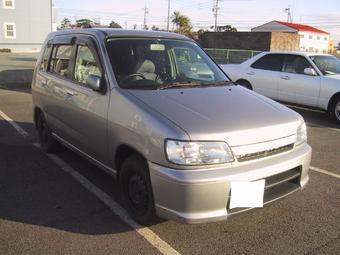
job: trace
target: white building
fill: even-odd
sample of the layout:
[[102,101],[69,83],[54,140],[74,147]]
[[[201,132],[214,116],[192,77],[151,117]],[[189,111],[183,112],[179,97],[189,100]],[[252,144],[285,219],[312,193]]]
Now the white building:
[[306,25],[290,23],[279,21],[272,21],[270,22],[251,29],[252,32],[277,32],[298,33],[300,36],[300,50],[303,51],[321,53],[328,53],[329,37],[329,33],[313,27]]
[[56,30],[56,25],[57,23],[55,10],[53,6],[53,0],[0,0],[0,49],[7,48],[5,49],[10,49],[14,52],[39,51],[48,33]]

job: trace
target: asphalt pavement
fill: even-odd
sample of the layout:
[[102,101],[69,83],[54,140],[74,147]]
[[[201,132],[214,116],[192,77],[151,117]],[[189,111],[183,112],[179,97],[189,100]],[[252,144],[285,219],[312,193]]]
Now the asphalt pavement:
[[[226,221],[205,224],[191,225],[182,224],[170,221],[160,220],[147,228],[141,230],[132,226],[116,214],[109,205],[67,173],[49,157],[34,145],[37,141],[36,135],[32,121],[32,103],[30,91],[17,91],[0,89],[0,110],[28,133],[24,138],[9,122],[0,117],[0,254],[141,254],[168,253],[166,249],[160,249],[143,231],[148,230],[164,242],[159,245],[168,244],[175,251],[182,254],[339,254],[340,246],[340,180],[336,177],[310,170],[310,181],[306,189],[269,205],[262,209],[257,209],[231,217]],[[299,109],[294,109],[303,115],[308,124],[308,139],[313,149],[312,166],[340,175],[340,127],[331,122],[324,113]],[[120,203],[116,181],[87,161],[67,150],[55,156],[81,176],[85,177],[92,185],[114,202]]]

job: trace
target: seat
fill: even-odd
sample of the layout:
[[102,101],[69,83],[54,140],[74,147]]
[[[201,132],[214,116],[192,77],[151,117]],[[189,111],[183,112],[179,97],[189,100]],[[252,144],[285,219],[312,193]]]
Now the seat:
[[139,73],[143,75],[146,78],[144,79],[150,80],[157,81],[157,76],[155,72],[155,67],[154,63],[150,60],[146,59],[147,60],[144,60],[142,64],[137,69],[135,73]]

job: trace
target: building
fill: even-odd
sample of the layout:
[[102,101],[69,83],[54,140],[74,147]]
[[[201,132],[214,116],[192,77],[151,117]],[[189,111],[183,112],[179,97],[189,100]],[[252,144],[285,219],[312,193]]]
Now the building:
[[251,29],[252,32],[275,32],[294,33],[300,35],[300,42],[299,47],[301,51],[313,52],[320,53],[327,53],[329,44],[329,33],[313,27],[306,25],[291,23],[284,22],[280,21],[272,21],[270,22]]
[[52,0],[0,0],[0,49],[10,49],[14,52],[39,51],[48,33],[56,30],[56,19],[55,10],[53,6]]

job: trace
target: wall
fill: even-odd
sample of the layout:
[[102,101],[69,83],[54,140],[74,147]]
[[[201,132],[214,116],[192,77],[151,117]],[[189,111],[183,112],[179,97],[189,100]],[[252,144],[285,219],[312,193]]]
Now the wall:
[[274,33],[268,32],[220,32],[216,33],[212,32],[206,32],[202,37],[200,43],[205,48],[233,49],[251,50],[264,51],[277,51],[281,50],[288,51],[295,51],[299,50],[299,36],[298,34],[275,32]]
[[266,51],[270,50],[270,43],[271,33],[267,32],[216,32],[218,33],[212,32],[207,32],[203,34],[200,43],[205,48],[209,48],[232,49],[255,50],[262,51]]
[[300,37],[298,34],[294,33],[286,33],[276,32],[272,32],[271,35],[271,43],[270,50],[273,51],[298,51],[301,49],[299,48],[300,42]]
[[329,40],[329,35],[327,34],[316,33],[306,32],[299,32],[300,37],[300,47],[301,51],[315,52],[318,53],[326,53],[328,52]]
[[[14,51],[18,51],[39,50],[48,33],[51,32],[51,0],[15,0],[15,9],[3,9],[2,0],[0,0],[0,48],[10,48]],[[4,24],[6,22],[16,23],[16,39],[7,39],[4,35],[5,31]]]

